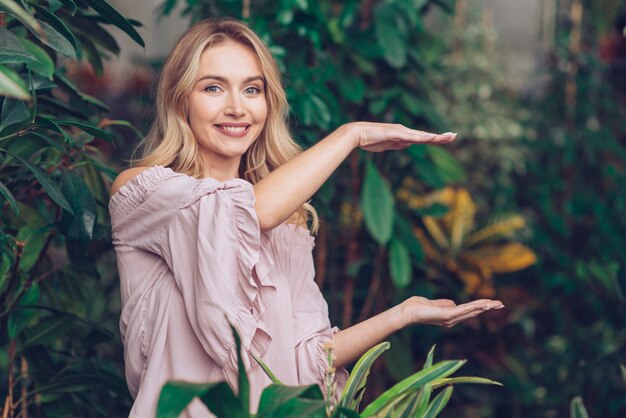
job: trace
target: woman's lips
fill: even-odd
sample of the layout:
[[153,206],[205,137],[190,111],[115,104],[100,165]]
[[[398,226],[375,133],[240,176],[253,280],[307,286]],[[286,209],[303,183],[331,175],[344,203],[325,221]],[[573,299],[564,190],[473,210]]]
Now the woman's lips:
[[213,126],[221,133],[228,136],[238,138],[242,137],[246,135],[249,129],[250,125],[234,125],[226,124],[222,125],[218,124]]

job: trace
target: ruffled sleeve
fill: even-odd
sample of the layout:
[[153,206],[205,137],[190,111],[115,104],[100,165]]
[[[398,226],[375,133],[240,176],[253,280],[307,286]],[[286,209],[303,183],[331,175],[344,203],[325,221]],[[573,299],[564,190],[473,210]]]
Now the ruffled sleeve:
[[[294,320],[294,343],[299,384],[319,384],[325,393],[324,384],[329,367],[327,347],[333,343],[334,335],[339,329],[331,326],[328,311],[328,306],[319,288],[314,280],[315,272],[312,251],[314,244],[314,239],[306,229],[290,224],[285,224],[273,231],[273,252],[278,265],[288,279],[291,292]],[[347,371],[342,368],[335,371],[335,379],[337,383],[337,393],[340,393],[348,377]]]
[[260,230],[255,210],[253,189],[251,184],[239,179],[221,182],[211,179],[201,180],[182,203],[177,214],[167,228],[162,244],[163,257],[171,269],[178,289],[183,297],[185,310],[193,330],[205,351],[222,369],[226,380],[236,387],[237,365],[237,353],[229,323],[235,327],[241,338],[246,370],[250,370],[255,363],[250,354],[262,355],[271,343],[271,338],[261,317],[277,291],[268,278],[268,270],[263,264],[260,254]]

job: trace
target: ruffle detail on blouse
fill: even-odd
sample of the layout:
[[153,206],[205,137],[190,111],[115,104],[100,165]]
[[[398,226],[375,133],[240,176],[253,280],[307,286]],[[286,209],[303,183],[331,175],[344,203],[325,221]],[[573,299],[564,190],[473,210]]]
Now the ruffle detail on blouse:
[[122,221],[125,216],[144,202],[147,196],[153,192],[161,181],[172,176],[180,174],[167,167],[159,166],[154,166],[144,170],[132,178],[121,187],[116,193],[111,196],[109,203],[109,209],[112,225],[115,225]]
[[[243,347],[259,356],[263,355],[269,346],[272,339],[261,317],[269,306],[276,294],[276,286],[270,278],[270,268],[275,264],[270,254],[263,250],[265,237],[261,232],[255,208],[255,200],[252,184],[242,179],[234,179],[221,182],[210,178],[200,180],[195,188],[182,203],[181,209],[192,205],[199,199],[206,195],[225,191],[231,199],[237,238],[239,277],[247,279],[239,282],[243,305],[246,310],[239,310],[235,319],[239,329]],[[250,366],[246,365],[248,370],[257,364],[250,357]]]

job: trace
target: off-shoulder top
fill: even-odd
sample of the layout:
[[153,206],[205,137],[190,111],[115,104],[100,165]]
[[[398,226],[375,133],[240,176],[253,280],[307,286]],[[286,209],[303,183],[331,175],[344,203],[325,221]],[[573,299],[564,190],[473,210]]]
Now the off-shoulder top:
[[[120,278],[122,308],[120,330],[124,349],[125,375],[134,403],[129,417],[143,418],[154,417],[161,387],[168,380],[207,382],[225,380],[234,388],[237,381],[237,354],[229,323],[234,325],[241,338],[245,364],[251,387],[251,409],[255,411],[262,391],[271,382],[253,359],[252,354],[259,356],[284,383],[292,385],[322,384],[328,365],[322,342],[332,339],[337,329],[330,326],[327,304],[315,282],[312,254],[314,239],[306,229],[290,224],[283,224],[270,231],[261,231],[255,211],[253,185],[239,178],[221,182],[211,178],[196,179],[161,166],[145,169],[120,188],[110,199],[109,208],[112,224],[112,234]],[[187,417],[200,418],[212,416],[201,402],[195,399],[185,412]],[[344,384],[348,373],[341,369],[337,374],[338,388]]]

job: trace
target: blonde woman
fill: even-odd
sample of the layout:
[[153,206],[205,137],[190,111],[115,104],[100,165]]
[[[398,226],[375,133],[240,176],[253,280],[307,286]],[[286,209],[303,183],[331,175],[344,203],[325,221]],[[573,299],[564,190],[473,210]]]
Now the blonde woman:
[[[452,325],[502,304],[498,301],[480,300],[457,306],[451,301],[414,297],[366,321],[341,331],[330,326],[326,302],[315,284],[312,257],[313,238],[306,227],[307,216],[317,225],[315,210],[306,203],[345,158],[356,148],[374,152],[403,149],[413,144],[451,142],[456,134],[432,134],[393,124],[358,122],[344,125],[303,153],[293,140],[286,125],[287,104],[278,68],[266,46],[245,24],[232,20],[216,22],[203,21],[190,28],[175,46],[165,64],[158,85],[156,118],[136,166],[121,173],[112,186],[110,205],[113,237],[121,281],[122,311],[120,327],[125,350],[126,380],[135,400],[130,417],[154,417],[161,386],[169,379],[203,382],[224,380],[236,387],[237,355],[229,323],[234,325],[241,337],[244,361],[251,385],[251,408],[256,411],[261,391],[271,382],[251,357],[258,354],[284,383],[293,385],[321,383],[328,364],[321,343],[334,340],[339,388],[347,378],[343,367],[393,332],[413,324]],[[212,416],[197,399],[186,411],[188,417]]]

